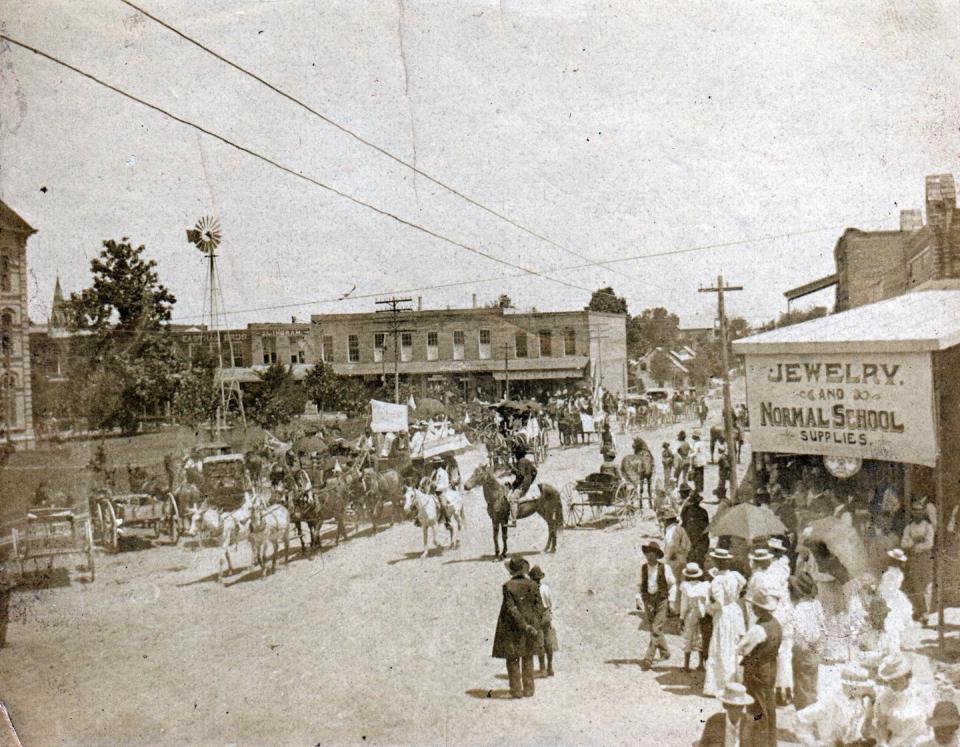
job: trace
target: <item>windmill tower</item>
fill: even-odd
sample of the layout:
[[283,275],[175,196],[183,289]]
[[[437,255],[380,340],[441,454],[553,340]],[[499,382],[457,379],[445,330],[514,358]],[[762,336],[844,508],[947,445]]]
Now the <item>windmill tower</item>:
[[243,403],[239,383],[235,380],[225,383],[223,372],[223,358],[220,325],[221,317],[225,317],[225,306],[223,302],[222,292],[219,287],[216,263],[217,252],[222,236],[221,228],[217,219],[211,216],[204,216],[198,220],[194,228],[186,230],[187,239],[206,255],[208,262],[208,275],[206,281],[204,319],[209,318],[208,331],[216,344],[217,372],[215,385],[219,388],[220,399],[215,426],[216,437],[219,438],[222,426],[226,421],[226,414],[231,404],[235,404],[240,413],[242,424],[246,425]]

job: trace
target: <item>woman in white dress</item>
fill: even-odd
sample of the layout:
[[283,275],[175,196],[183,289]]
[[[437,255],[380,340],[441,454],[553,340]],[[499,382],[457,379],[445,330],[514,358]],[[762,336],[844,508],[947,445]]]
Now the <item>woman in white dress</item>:
[[885,639],[885,653],[898,653],[904,648],[912,648],[918,645],[920,632],[919,626],[914,620],[914,609],[909,598],[902,589],[904,581],[904,568],[908,562],[908,555],[898,548],[888,552],[889,565],[882,575],[876,592],[886,603],[889,610],[883,622],[883,632]]
[[733,559],[729,550],[718,548],[711,551],[710,556],[717,565],[718,571],[710,584],[708,611],[712,615],[713,623],[703,691],[705,695],[719,697],[727,683],[738,679],[738,663],[737,644],[745,632],[745,620],[739,600],[746,584],[745,577],[728,567]]

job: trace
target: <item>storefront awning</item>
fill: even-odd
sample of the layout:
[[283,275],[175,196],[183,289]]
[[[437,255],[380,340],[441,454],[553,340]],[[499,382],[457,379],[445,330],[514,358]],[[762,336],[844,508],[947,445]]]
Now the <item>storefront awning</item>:
[[493,378],[499,381],[508,380],[512,381],[523,380],[541,380],[578,379],[583,378],[584,373],[582,368],[578,369],[571,369],[551,370],[535,369],[515,371],[511,370],[505,373],[504,371],[497,371],[493,372]]

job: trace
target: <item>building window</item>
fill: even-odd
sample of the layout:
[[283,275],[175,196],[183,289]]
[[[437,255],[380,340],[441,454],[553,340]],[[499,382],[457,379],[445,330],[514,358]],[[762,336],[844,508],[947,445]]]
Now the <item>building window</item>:
[[566,331],[564,335],[564,355],[568,356],[572,356],[576,354],[576,331],[571,329]]
[[13,330],[14,318],[12,312],[8,311],[4,311],[0,317],[0,355],[7,357],[13,355]]
[[517,332],[515,336],[515,358],[526,358],[528,353],[527,350],[527,336],[526,332]]
[[360,356],[359,337],[356,335],[348,335],[348,358],[349,362],[360,362]]
[[439,356],[438,349],[438,332],[427,332],[427,361],[433,361],[438,360]]
[[334,358],[334,352],[333,335],[324,335],[322,338],[322,345],[321,356],[323,361],[329,363],[333,362]]
[[271,365],[277,363],[276,339],[272,337],[262,337],[263,361],[263,365]]
[[491,358],[491,333],[489,329],[481,329],[479,332],[479,358],[484,360]]
[[548,330],[543,330],[539,332],[539,347],[540,357],[551,357],[552,353],[552,343],[551,332]]
[[413,344],[412,339],[412,333],[406,332],[401,333],[401,349],[400,351],[401,361],[408,361],[412,360],[412,348]]
[[305,353],[304,340],[298,337],[296,338],[291,338],[290,345],[290,360],[291,364],[301,364],[305,363]]
[[462,330],[457,330],[453,332],[453,360],[464,360],[465,333]]
[[239,368],[244,366],[243,352],[242,345],[229,340],[230,356],[231,363],[233,367]]
[[374,351],[373,349],[374,362],[382,362],[384,359],[384,352],[386,345],[386,334],[381,332],[382,333],[375,333],[374,338]]
[[10,271],[10,257],[6,254],[2,254],[0,257],[0,291],[6,292],[10,292],[12,287]]
[[9,372],[0,377],[0,412],[2,412],[3,424],[7,427],[14,427],[18,426],[15,393],[17,386],[17,380],[15,374]]

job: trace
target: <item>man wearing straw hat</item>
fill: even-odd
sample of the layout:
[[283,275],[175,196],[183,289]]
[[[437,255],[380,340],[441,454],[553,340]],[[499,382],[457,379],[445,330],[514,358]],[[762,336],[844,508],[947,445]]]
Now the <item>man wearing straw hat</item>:
[[941,700],[935,706],[932,714],[926,722],[934,734],[931,738],[921,743],[918,747],[958,747],[959,743],[957,736],[957,732],[960,727],[960,712],[954,702],[946,700]]
[[534,673],[533,656],[541,649],[544,608],[539,588],[535,582],[525,576],[530,564],[520,556],[509,558],[505,566],[511,577],[503,586],[503,599],[496,627],[492,656],[506,660],[510,691],[512,698],[530,697],[534,696]]
[[697,747],[745,747],[747,743],[746,739],[747,719],[744,715],[744,709],[754,703],[753,699],[746,691],[742,683],[730,682],[725,686],[720,699],[725,711],[712,715],[705,723],[704,728]]
[[664,554],[657,542],[650,542],[641,547],[646,563],[642,566],[639,590],[639,596],[642,601],[649,632],[649,642],[642,666],[648,669],[658,653],[662,659],[669,659],[670,654],[664,630],[666,624],[670,600],[674,598],[675,580],[672,570],[663,561]]
[[743,683],[747,692],[755,699],[755,704],[750,710],[752,718],[750,744],[759,747],[776,747],[777,739],[775,690],[779,648],[781,641],[781,626],[773,616],[778,601],[762,588],[754,588],[744,596],[755,617],[755,622],[749,626],[737,649],[743,668]]

